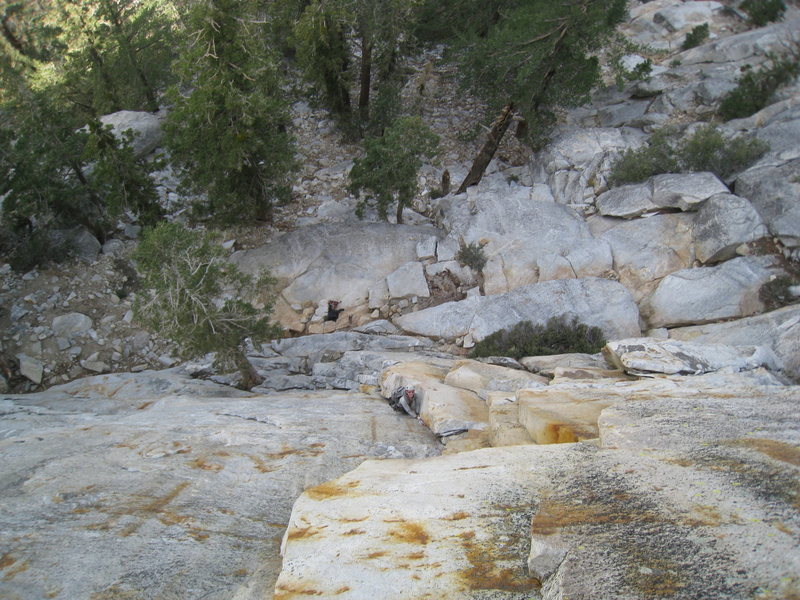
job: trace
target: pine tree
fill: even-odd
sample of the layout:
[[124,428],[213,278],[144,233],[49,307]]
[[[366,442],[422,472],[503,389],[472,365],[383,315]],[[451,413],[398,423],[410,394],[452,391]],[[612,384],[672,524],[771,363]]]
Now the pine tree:
[[286,180],[293,164],[291,141],[287,130],[290,123],[276,58],[266,44],[265,31],[253,16],[254,4],[247,0],[201,0],[193,5],[186,18],[188,39],[177,64],[180,86],[171,89],[170,96],[174,105],[166,120],[166,141],[173,160],[181,167],[186,189],[206,195],[207,200],[201,209],[215,218],[228,221],[271,218],[272,202],[287,195]]

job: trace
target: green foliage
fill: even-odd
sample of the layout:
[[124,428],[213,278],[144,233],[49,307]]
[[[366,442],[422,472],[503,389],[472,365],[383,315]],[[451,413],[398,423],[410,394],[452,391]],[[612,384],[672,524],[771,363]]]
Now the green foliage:
[[[350,191],[360,198],[357,208],[357,215],[361,218],[373,199],[381,219],[386,219],[388,209],[396,203],[397,222],[402,224],[402,211],[412,200],[418,191],[417,173],[422,165],[422,157],[432,159],[435,155],[439,137],[430,131],[418,117],[400,117],[393,122],[380,137],[370,137],[365,140],[365,154],[363,158],[356,159],[350,173]],[[360,199],[362,192],[366,192],[370,195]]]
[[695,27],[687,34],[681,47],[682,50],[687,50],[701,45],[709,38],[709,27],[708,23],[704,23]]
[[704,125],[698,129],[679,146],[679,160],[683,171],[693,172],[708,171],[713,172],[723,179],[734,173],[743,169],[762,156],[768,149],[768,144],[756,138],[742,135],[727,140],[714,125]]
[[747,117],[767,106],[778,88],[789,83],[795,79],[800,72],[800,60],[796,57],[790,57],[778,58],[770,55],[770,59],[766,66],[757,71],[749,70],[737,80],[737,87],[726,95],[722,100],[717,113],[726,121],[737,118]]
[[786,7],[785,3],[781,0],[745,0],[739,7],[748,14],[751,23],[759,27],[764,26],[771,22],[782,20]]
[[518,359],[523,357],[569,353],[587,353],[591,354],[599,352],[606,343],[601,329],[581,323],[573,316],[571,320],[565,315],[550,318],[546,325],[533,324],[529,321],[523,321],[510,328],[500,330],[491,334],[476,344],[471,354],[472,357],[506,356]]
[[226,359],[232,359],[244,337],[251,337],[255,340],[265,340],[276,333],[275,329],[268,321],[271,305],[259,311],[246,301],[264,292],[269,282],[263,278],[259,281],[238,271],[220,245],[218,235],[189,230],[172,223],[161,223],[153,229],[146,230],[134,254],[134,259],[141,274],[142,286],[149,291],[138,295],[134,304],[134,316],[142,323],[178,344],[184,356],[194,356],[210,352],[218,352]]
[[27,231],[5,226],[0,229],[0,253],[8,262],[13,270],[20,273],[25,273],[36,267],[43,267],[68,261],[74,257],[74,246],[68,238],[55,238],[46,230]]
[[91,133],[85,151],[85,158],[92,163],[91,180],[95,191],[103,200],[108,214],[113,217],[119,215],[125,210],[129,210],[135,214],[142,225],[148,226],[155,225],[164,215],[157,201],[155,185],[149,174],[155,165],[136,157],[132,147],[133,133],[129,130],[124,133],[122,141],[114,137],[111,126],[103,126],[100,121],[90,121],[89,128]]
[[780,276],[763,284],[759,291],[759,298],[764,304],[767,310],[772,310],[797,302],[798,298],[791,293],[789,288],[799,283],[789,276]]
[[607,62],[614,76],[616,86],[621,90],[626,82],[647,79],[652,71],[652,61],[648,58],[636,65],[631,71],[625,67],[624,60],[625,56],[635,54],[639,55],[654,51],[648,47],[632,42],[619,32],[613,32],[608,37],[605,48]]
[[680,140],[676,140],[677,132],[668,128],[663,128],[653,133],[649,145],[635,150],[626,150],[612,168],[608,183],[613,186],[642,182],[655,175],[663,173],[679,173],[709,171],[724,179],[730,175],[743,169],[762,156],[768,149],[768,145],[754,137],[743,135],[726,139],[714,125],[705,125],[696,129],[692,135]]
[[677,172],[679,168],[674,148],[670,141],[670,137],[674,132],[668,128],[662,128],[657,130],[652,134],[649,145],[636,149],[627,149],[613,165],[609,178],[609,184],[613,186],[635,183],[647,180],[651,176],[662,173]]
[[586,100],[592,87],[599,79],[599,63],[596,54],[606,43],[626,14],[625,0],[580,0],[568,3],[554,3],[547,0],[534,0],[529,2],[513,3],[497,12],[497,20],[482,37],[478,30],[467,33],[467,48],[463,54],[462,77],[496,110],[511,102],[527,120],[532,136],[543,135],[554,121],[553,107],[577,105]]
[[181,87],[170,90],[170,97],[174,103],[165,123],[166,142],[172,157],[182,170],[184,187],[190,192],[206,195],[207,201],[199,205],[199,211],[223,222],[271,219],[272,202],[285,194],[289,173],[293,166],[293,152],[288,130],[290,121],[276,58],[266,45],[266,37],[256,18],[248,12],[252,4],[246,0],[203,0],[193,4],[187,19],[190,43],[183,48],[177,66]]
[[456,255],[456,260],[463,266],[469,267],[477,273],[480,273],[486,264],[487,260],[483,246],[477,243],[463,244]]

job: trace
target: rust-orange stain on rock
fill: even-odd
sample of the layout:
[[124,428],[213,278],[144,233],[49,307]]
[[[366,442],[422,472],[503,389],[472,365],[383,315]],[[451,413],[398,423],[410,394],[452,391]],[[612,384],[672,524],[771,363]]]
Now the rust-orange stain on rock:
[[656,515],[644,512],[630,512],[625,503],[613,504],[569,504],[546,500],[542,502],[531,522],[531,533],[539,535],[550,535],[556,533],[565,528],[580,526],[586,524],[598,524],[602,523],[615,524],[629,523],[633,521],[650,522],[658,520]]
[[423,527],[421,523],[413,522],[402,522],[388,531],[388,536],[393,540],[398,542],[416,544],[427,544],[430,540],[430,536]]
[[443,518],[444,520],[448,520],[452,521],[461,520],[468,518],[471,516],[469,513],[463,511],[459,511]]
[[0,559],[0,569],[3,573],[3,581],[10,581],[18,574],[29,569],[29,564],[24,561],[19,561],[9,553],[5,553]]
[[272,460],[278,460],[289,456],[312,457],[316,457],[323,453],[321,446],[325,445],[321,443],[317,443],[308,448],[291,448],[285,445],[283,447],[281,451],[273,453],[269,453],[265,456]]
[[343,533],[344,536],[362,535],[366,533],[366,531],[362,529],[352,529]]
[[268,465],[264,460],[259,457],[250,455],[244,455],[253,462],[255,470],[259,471],[261,473],[268,473],[274,471],[275,467]]
[[346,483],[339,483],[334,481],[321,484],[307,489],[305,492],[312,500],[322,500],[330,498],[345,496],[352,496],[354,491],[359,485],[360,481],[350,481]]
[[325,593],[313,587],[308,583],[304,584],[298,583],[294,584],[288,583],[283,583],[277,585],[273,596],[274,600],[286,600],[291,598],[307,596],[323,596]]
[[151,406],[154,402],[155,401],[147,401],[137,407],[137,410],[144,410]]
[[317,527],[309,526],[304,528],[294,527],[293,526],[288,529],[287,536],[287,540],[297,540],[310,538],[320,534],[321,530],[325,528],[325,526],[321,527]]
[[800,447],[791,444],[770,439],[760,438],[750,438],[733,441],[733,444],[754,449],[776,460],[796,466],[800,466]]
[[[506,545],[495,546],[490,542],[478,544],[472,541],[465,540],[462,544],[466,557],[470,564],[469,568],[460,570],[457,575],[466,588],[473,590],[498,590],[512,592],[524,592],[538,590],[542,585],[537,578],[529,577],[515,549]],[[509,566],[518,563],[516,567]]]
[[192,468],[214,472],[218,472],[222,470],[223,466],[217,463],[211,463],[207,462],[205,457],[198,457],[187,464]]

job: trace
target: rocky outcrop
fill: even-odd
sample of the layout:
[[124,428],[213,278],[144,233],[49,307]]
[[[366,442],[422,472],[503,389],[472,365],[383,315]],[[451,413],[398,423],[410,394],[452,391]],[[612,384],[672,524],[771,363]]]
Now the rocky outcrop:
[[609,339],[639,334],[638,310],[627,290],[617,282],[596,278],[585,278],[551,281],[525,286],[504,294],[468,298],[459,302],[448,303],[398,317],[395,321],[400,328],[409,333],[437,338],[451,339],[469,334],[477,341],[496,331],[526,320],[543,324],[552,317],[564,315],[577,317],[579,321],[601,328]]
[[377,397],[356,393],[310,392],[263,396],[167,373],[144,373],[136,375],[110,375],[86,379],[39,394],[1,397],[0,408],[4,416],[0,434],[0,461],[5,465],[0,476],[0,544],[3,548],[1,595],[29,599],[57,595],[73,598],[138,596],[157,598],[214,595],[269,598],[280,567],[279,542],[297,494],[355,468],[366,458],[419,458],[439,454],[439,444],[424,426],[394,413]]
[[759,288],[777,273],[774,257],[764,256],[737,258],[723,263],[718,266],[681,270],[665,277],[647,301],[643,313],[651,327],[671,327],[753,315],[764,310],[764,306],[759,297]]
[[[276,584],[275,598],[289,599],[305,594],[369,599],[393,589],[392,597],[522,598],[541,593],[543,598],[647,597],[679,593],[688,597],[739,598],[757,586],[794,594],[797,541],[784,524],[796,522],[797,512],[784,478],[795,481],[797,435],[793,418],[797,389],[749,384],[746,379],[702,383],[702,376],[688,385],[681,380],[635,382],[618,389],[596,424],[599,442],[493,448],[419,461],[368,461],[347,475],[305,492],[295,504],[282,545],[283,568]],[[610,386],[584,385],[585,393],[608,402]],[[528,555],[526,566],[517,560]]]

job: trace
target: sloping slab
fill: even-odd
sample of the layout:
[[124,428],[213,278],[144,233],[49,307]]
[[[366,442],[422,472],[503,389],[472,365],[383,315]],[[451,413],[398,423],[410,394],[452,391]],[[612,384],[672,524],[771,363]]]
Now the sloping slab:
[[82,380],[41,394],[0,397],[0,507],[0,595],[4,598],[269,598],[280,566],[278,547],[294,500],[303,490],[344,473],[368,458],[422,457],[440,453],[441,446],[423,425],[395,414],[381,399],[360,394],[320,392],[257,396],[167,373],[105,376]]

